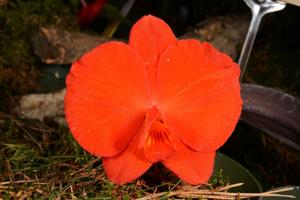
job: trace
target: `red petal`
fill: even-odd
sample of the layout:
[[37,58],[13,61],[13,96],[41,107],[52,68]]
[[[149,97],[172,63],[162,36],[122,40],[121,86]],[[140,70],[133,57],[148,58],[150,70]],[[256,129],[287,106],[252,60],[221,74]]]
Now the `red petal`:
[[68,123],[72,133],[82,147],[94,155],[101,156],[113,156],[123,151],[139,130],[144,120],[147,107],[149,103],[148,85],[146,75],[146,70],[143,62],[139,55],[127,45],[119,42],[111,42],[99,46],[84,56],[72,65],[71,71],[67,78],[67,90],[65,100],[65,110]]
[[228,138],[234,129],[240,115],[242,101],[241,103],[239,80],[239,67],[227,56],[218,52],[217,50],[207,43],[200,43],[195,40],[183,40],[166,50],[160,57],[158,68],[158,77],[159,99],[161,107],[160,109],[165,115],[165,121],[171,132],[175,134],[188,146],[198,151],[207,152],[213,151],[220,147]]
[[214,165],[215,152],[211,152],[205,153],[197,152],[190,149],[180,142],[177,146],[175,154],[165,161],[162,162],[166,167],[175,173],[178,177],[182,179],[188,183],[193,185],[205,183],[207,182],[212,174]]
[[130,32],[129,45],[133,47],[138,50],[138,51],[142,56],[146,62],[151,63],[156,63],[159,54],[169,46],[175,42],[176,42],[176,38],[173,33],[169,26],[162,20],[153,16],[149,15],[143,17],[135,23]]
[[107,0],[95,0],[95,1],[89,4],[85,7],[81,9],[78,15],[78,23],[82,25],[85,25],[91,22],[95,19],[102,9],[103,7],[107,2]]
[[129,45],[135,48],[140,53],[144,60],[148,69],[150,80],[152,87],[156,87],[154,85],[156,81],[156,74],[157,60],[162,51],[164,51],[167,47],[176,42],[176,38],[169,26],[162,20],[153,16],[149,15],[145,16],[135,23],[130,32]]
[[109,179],[115,183],[119,184],[123,184],[131,181],[141,176],[144,172],[148,170],[152,164],[152,163],[145,158],[143,150],[143,146],[140,145],[141,138],[145,133],[145,131],[149,129],[145,125],[139,130],[143,131],[129,144],[128,148],[118,155],[113,157],[103,158],[103,164],[106,174]]

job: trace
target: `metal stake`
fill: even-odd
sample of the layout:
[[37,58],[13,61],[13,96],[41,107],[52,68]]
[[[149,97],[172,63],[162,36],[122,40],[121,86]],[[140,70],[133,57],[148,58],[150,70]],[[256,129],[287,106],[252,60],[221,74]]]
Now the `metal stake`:
[[250,25],[247,34],[246,38],[244,42],[243,46],[238,62],[241,68],[240,82],[242,80],[248,61],[258,30],[261,20],[264,15],[268,13],[279,11],[285,8],[286,4],[286,3],[278,1],[268,0],[244,0],[245,2],[250,8],[252,12],[252,17]]

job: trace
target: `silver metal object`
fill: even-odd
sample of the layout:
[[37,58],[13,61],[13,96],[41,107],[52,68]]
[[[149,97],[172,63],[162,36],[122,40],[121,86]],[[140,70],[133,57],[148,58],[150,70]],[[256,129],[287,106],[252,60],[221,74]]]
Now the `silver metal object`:
[[[252,84],[247,84],[243,83],[241,89],[243,101],[243,109],[241,117],[241,120],[265,132],[271,136],[279,140],[280,142],[300,151],[300,100],[288,94],[276,89]],[[279,11],[285,8],[286,3],[273,0],[244,0],[251,9],[252,11],[252,19],[249,28],[241,53],[238,63],[240,64],[241,72],[240,80],[242,80],[246,67],[254,42],[262,17],[268,13]],[[286,1],[292,1],[300,4],[300,0],[283,0]]]
[[246,38],[244,42],[242,50],[238,62],[241,68],[241,71],[240,80],[242,80],[248,61],[258,30],[261,20],[264,15],[268,13],[279,11],[285,8],[286,4],[286,3],[278,1],[268,0],[244,0],[245,2],[250,8],[252,12],[252,17],[250,25],[247,34]]

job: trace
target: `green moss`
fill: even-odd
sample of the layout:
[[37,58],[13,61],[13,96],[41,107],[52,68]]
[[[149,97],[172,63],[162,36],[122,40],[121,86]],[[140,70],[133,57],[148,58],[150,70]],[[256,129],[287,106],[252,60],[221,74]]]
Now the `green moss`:
[[2,95],[0,99],[1,103],[0,109],[7,107],[5,101],[7,99],[11,96],[17,94],[22,94],[27,93],[33,90],[37,87],[36,83],[39,76],[39,65],[41,64],[39,60],[34,54],[31,39],[37,32],[40,26],[45,26],[54,25],[58,27],[67,27],[67,29],[74,29],[76,23],[75,18],[75,11],[74,7],[67,4],[60,0],[10,0],[8,5],[0,7],[0,90]]
[[[16,197],[19,192],[30,194],[29,199],[55,199],[59,197],[66,199],[71,199],[73,195],[80,199],[135,199],[150,194],[160,192],[169,192],[175,190],[182,189],[182,181],[164,182],[150,186],[146,186],[150,183],[142,177],[139,181],[120,186],[112,183],[106,178],[101,160],[89,155],[81,148],[80,148],[66,128],[58,127],[50,127],[38,121],[30,120],[18,119],[8,115],[1,115],[0,111],[0,150],[0,182],[12,180],[21,181],[20,183],[16,183],[8,184],[10,187],[0,191],[0,196],[9,199],[8,197]],[[226,185],[225,179],[221,171],[212,179],[213,187],[217,186]],[[165,173],[161,169],[159,173]],[[33,182],[25,182],[30,179]],[[164,199],[163,195],[160,199]]]
[[224,177],[223,170],[221,169],[215,173],[214,174],[210,179],[209,182],[211,184],[212,188],[216,187],[220,187],[225,186],[230,183],[229,177],[225,176]]
[[73,19],[74,12],[71,7],[59,0],[30,0],[32,1],[11,0],[9,5],[0,7],[0,50],[1,54],[0,61],[0,66],[16,66],[22,63],[34,64],[36,60],[33,55],[31,40],[32,36],[37,32],[39,27],[56,24],[57,25],[64,25],[66,22],[69,25],[74,24]]

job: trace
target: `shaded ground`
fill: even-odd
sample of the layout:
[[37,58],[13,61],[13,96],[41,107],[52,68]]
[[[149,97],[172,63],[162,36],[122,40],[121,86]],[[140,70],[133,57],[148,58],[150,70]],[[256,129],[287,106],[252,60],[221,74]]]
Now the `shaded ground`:
[[[160,171],[168,179],[160,178],[161,185],[155,185],[151,179],[156,169],[152,169],[137,183],[124,186],[115,186],[105,178],[100,161],[83,151],[72,138],[67,129],[58,126],[50,121],[43,123],[37,121],[22,119],[10,112],[19,96],[37,90],[41,63],[33,53],[31,43],[31,38],[41,25],[54,25],[72,30],[77,29],[75,17],[79,6],[79,1],[67,0],[35,0],[31,1],[11,0],[9,5],[0,7],[0,155],[0,182],[13,181],[22,181],[17,184],[0,184],[0,195],[7,199],[10,195],[19,198],[33,195],[31,199],[38,199],[52,197],[72,198],[72,194],[82,198],[96,196],[100,198],[121,197],[126,199],[141,196],[148,192],[152,193],[157,189],[166,191],[177,188],[177,178],[169,176],[167,171]],[[280,88],[296,96],[300,96],[300,36],[300,20],[300,8],[290,6],[283,11],[266,17],[261,31],[258,36],[244,81]],[[255,129],[240,122],[237,129],[231,138],[221,150],[247,167],[260,180],[265,190],[278,185],[299,184],[300,176],[300,159],[299,152],[295,152]],[[127,39],[128,31],[134,21],[146,13],[151,13],[162,17],[174,28],[177,35],[183,34],[189,27],[202,20],[219,15],[248,12],[247,8],[239,1],[216,0],[212,1],[173,1],[151,2],[144,0],[137,3],[128,17],[121,25],[116,33],[115,37]],[[88,27],[80,28],[83,31],[98,35],[109,21],[109,8],[106,8],[96,21]],[[119,8],[124,1],[111,1],[110,5]]]

